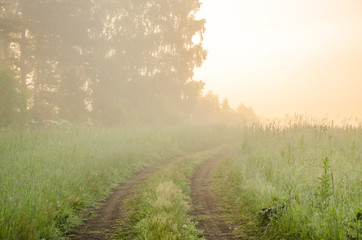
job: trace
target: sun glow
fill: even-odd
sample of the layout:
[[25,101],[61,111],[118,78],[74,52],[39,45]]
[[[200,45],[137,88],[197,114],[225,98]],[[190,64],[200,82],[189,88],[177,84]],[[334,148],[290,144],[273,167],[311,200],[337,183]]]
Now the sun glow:
[[333,116],[341,115],[362,117],[362,95],[358,89],[362,89],[362,63],[362,1],[358,0],[339,1],[317,0],[298,0],[294,1],[280,0],[230,1],[232,0],[221,1],[203,1],[199,17],[207,20],[204,47],[209,53],[208,57],[201,69],[196,70],[195,78],[204,80],[209,88],[220,94],[220,97],[227,97],[234,106],[241,102],[254,107],[257,112],[268,117],[279,116],[289,113],[309,113],[314,115],[327,114]]

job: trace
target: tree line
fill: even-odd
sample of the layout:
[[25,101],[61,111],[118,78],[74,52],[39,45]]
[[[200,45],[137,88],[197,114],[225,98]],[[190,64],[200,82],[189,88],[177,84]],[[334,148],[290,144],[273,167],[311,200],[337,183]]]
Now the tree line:
[[[138,123],[173,123],[182,121],[201,122],[237,121],[247,118],[256,118],[252,109],[241,106],[238,111],[231,109],[227,101],[220,103],[218,97],[211,92],[203,94],[204,83],[193,79],[195,67],[200,67],[205,59],[208,52],[202,46],[203,34],[205,30],[205,20],[196,19],[195,15],[200,7],[200,0],[4,0],[0,5],[0,125],[21,124],[30,120],[39,121],[50,119],[65,119],[73,123],[90,122],[111,125],[133,122]],[[195,35],[201,40],[195,42]]]

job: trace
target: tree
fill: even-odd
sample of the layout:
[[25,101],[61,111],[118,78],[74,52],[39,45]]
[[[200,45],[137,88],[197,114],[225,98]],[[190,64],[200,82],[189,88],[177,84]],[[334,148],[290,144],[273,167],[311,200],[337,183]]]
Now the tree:
[[[204,20],[195,20],[195,14],[200,6],[199,0],[180,1],[160,0],[136,1],[125,0],[112,3],[112,10],[103,10],[103,19],[107,19],[104,28],[98,36],[102,39],[110,39],[107,41],[109,47],[103,54],[106,62],[99,70],[97,79],[92,86],[92,99],[94,116],[102,121],[120,122],[125,121],[130,117],[146,122],[153,121],[162,121],[162,119],[175,120],[186,113],[195,95],[187,95],[202,90],[200,89],[193,91],[197,86],[202,88],[204,84],[193,84],[193,71],[195,67],[201,65],[206,56],[206,52],[200,44],[194,44],[192,40],[193,36],[198,33],[202,36],[204,30]],[[119,111],[118,115],[115,111]],[[134,113],[130,116],[130,112]]]
[[258,120],[258,118],[254,111],[251,107],[248,107],[243,104],[240,104],[237,109],[237,114],[238,114],[240,119],[241,119],[245,122],[257,122]]
[[0,67],[0,126],[19,125],[24,125],[28,118],[28,114],[26,106],[27,104],[27,96],[26,91],[21,85],[20,78],[14,74],[16,73],[8,68]]
[[84,52],[89,44],[88,28],[91,23],[90,16],[92,1],[70,0],[61,1],[45,0],[19,0],[22,19],[27,28],[29,37],[33,43],[33,52],[30,53],[35,60],[32,79],[33,91],[33,105],[32,107],[33,117],[40,120],[42,119],[59,117],[74,121],[81,119],[86,111],[85,101],[86,95],[85,90],[86,80],[83,69],[85,62]]
[[30,89],[32,93],[28,106],[34,119],[38,120],[64,118],[73,121],[83,121],[90,115],[93,120],[107,124],[118,124],[132,121],[149,122],[175,122],[189,116],[197,102],[204,84],[193,79],[194,68],[202,65],[207,53],[202,47],[202,42],[195,44],[192,38],[198,33],[202,39],[205,20],[196,20],[195,15],[200,6],[199,0],[64,0],[14,0],[0,6],[0,51],[2,62],[20,73],[21,87]]

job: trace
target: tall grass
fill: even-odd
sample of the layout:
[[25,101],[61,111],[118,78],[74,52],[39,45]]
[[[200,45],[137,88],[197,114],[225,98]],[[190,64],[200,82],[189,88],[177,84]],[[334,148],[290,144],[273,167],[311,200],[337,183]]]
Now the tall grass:
[[226,145],[209,151],[198,153],[183,157],[164,167],[149,177],[140,187],[137,194],[130,202],[131,213],[126,221],[122,222],[116,236],[119,239],[173,239],[177,240],[190,239],[201,239],[202,233],[196,229],[194,218],[187,214],[191,211],[190,188],[190,178],[195,169],[204,161],[223,154],[231,149],[232,145]]
[[239,151],[220,168],[219,174],[227,177],[218,179],[218,184],[226,188],[226,199],[235,203],[232,208],[234,221],[246,223],[243,218],[245,207],[254,214],[254,218],[248,219],[250,225],[262,229],[264,239],[361,239],[361,233],[362,189],[361,183],[362,163],[362,127],[337,127],[317,125],[311,126],[306,125],[300,126],[295,125],[288,128],[282,128],[270,126],[262,128],[257,127],[246,129],[241,140]]
[[220,127],[202,127],[196,128],[177,127],[168,129],[142,128],[130,128],[98,129],[82,128],[66,130],[57,129],[16,131],[7,129],[0,131],[0,239],[59,239],[73,226],[80,223],[79,215],[89,206],[94,206],[95,202],[106,197],[112,187],[121,182],[140,169],[175,155],[215,145],[229,140],[235,136],[234,130]]

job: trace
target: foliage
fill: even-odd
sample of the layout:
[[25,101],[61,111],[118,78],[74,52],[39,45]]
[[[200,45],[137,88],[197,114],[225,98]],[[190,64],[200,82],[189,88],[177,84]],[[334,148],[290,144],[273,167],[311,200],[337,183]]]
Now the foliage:
[[27,95],[26,91],[22,87],[19,80],[14,71],[4,67],[0,67],[0,126],[18,125],[22,125],[28,120],[28,115],[26,107],[27,101]]
[[331,171],[330,159],[327,157],[323,160],[323,167],[322,165],[323,171],[322,176],[318,179],[320,179],[320,183],[317,187],[317,191],[316,195],[319,201],[320,202],[317,203],[323,207],[325,207],[329,205],[329,201],[334,192],[333,174]]
[[[192,39],[197,33],[202,37],[205,20],[195,20],[195,14],[200,6],[199,0],[176,1],[164,0],[131,1],[127,0],[118,1],[114,0],[101,1],[67,0],[61,1],[45,0],[16,0],[0,6],[0,47],[3,53],[2,60],[20,71],[21,82],[32,90],[31,116],[36,120],[63,118],[75,122],[84,121],[89,117],[102,123],[110,125],[132,121],[148,122],[155,117],[155,121],[161,121],[174,113],[168,110],[175,108],[186,115],[186,105],[192,102],[185,99],[196,98],[190,94],[190,88],[203,87],[194,83],[193,72],[194,68],[201,65],[206,56],[206,52],[202,47],[202,42],[195,44]],[[156,118],[159,113],[165,117]],[[158,108],[163,105],[169,106],[164,108]]]
[[[217,180],[218,188],[227,188],[224,192],[224,202],[231,202],[230,213],[232,221],[241,225],[240,235],[249,235],[248,231],[243,226],[258,230],[259,234],[257,239],[356,239],[361,235],[361,224],[360,215],[361,209],[360,200],[362,196],[360,181],[362,150],[360,143],[362,142],[362,126],[352,127],[334,127],[319,125],[304,125],[294,125],[289,128],[275,126],[246,128],[242,137],[239,151],[234,154],[233,158],[224,163],[220,168],[219,175],[226,176]],[[250,211],[254,215],[247,215]]]
[[[132,123],[155,123],[160,124],[186,122],[206,122],[211,123],[240,122],[245,116],[235,114],[229,107],[227,112],[221,107],[217,95],[201,94],[205,83],[194,80],[194,69],[201,66],[207,54],[202,45],[203,34],[205,30],[205,20],[195,18],[201,4],[199,0],[176,1],[172,0],[148,0],[142,1],[118,0],[65,0],[61,1],[47,0],[16,0],[0,6],[0,49],[2,62],[19,71],[21,84],[31,92],[27,107],[30,109],[32,119],[40,121],[47,119],[65,119],[74,123],[91,121],[105,125],[115,125]],[[200,41],[196,43],[193,39],[198,34]]]
[[60,239],[65,232],[69,232],[71,227],[80,223],[79,214],[86,214],[86,207],[95,206],[95,202],[104,199],[117,184],[123,181],[142,168],[180,154],[217,145],[235,139],[238,132],[231,128],[215,127],[210,127],[136,128],[72,128],[68,130],[63,128],[54,128],[29,130],[21,132],[8,129],[0,129],[0,157],[1,161],[0,176],[0,239]]

